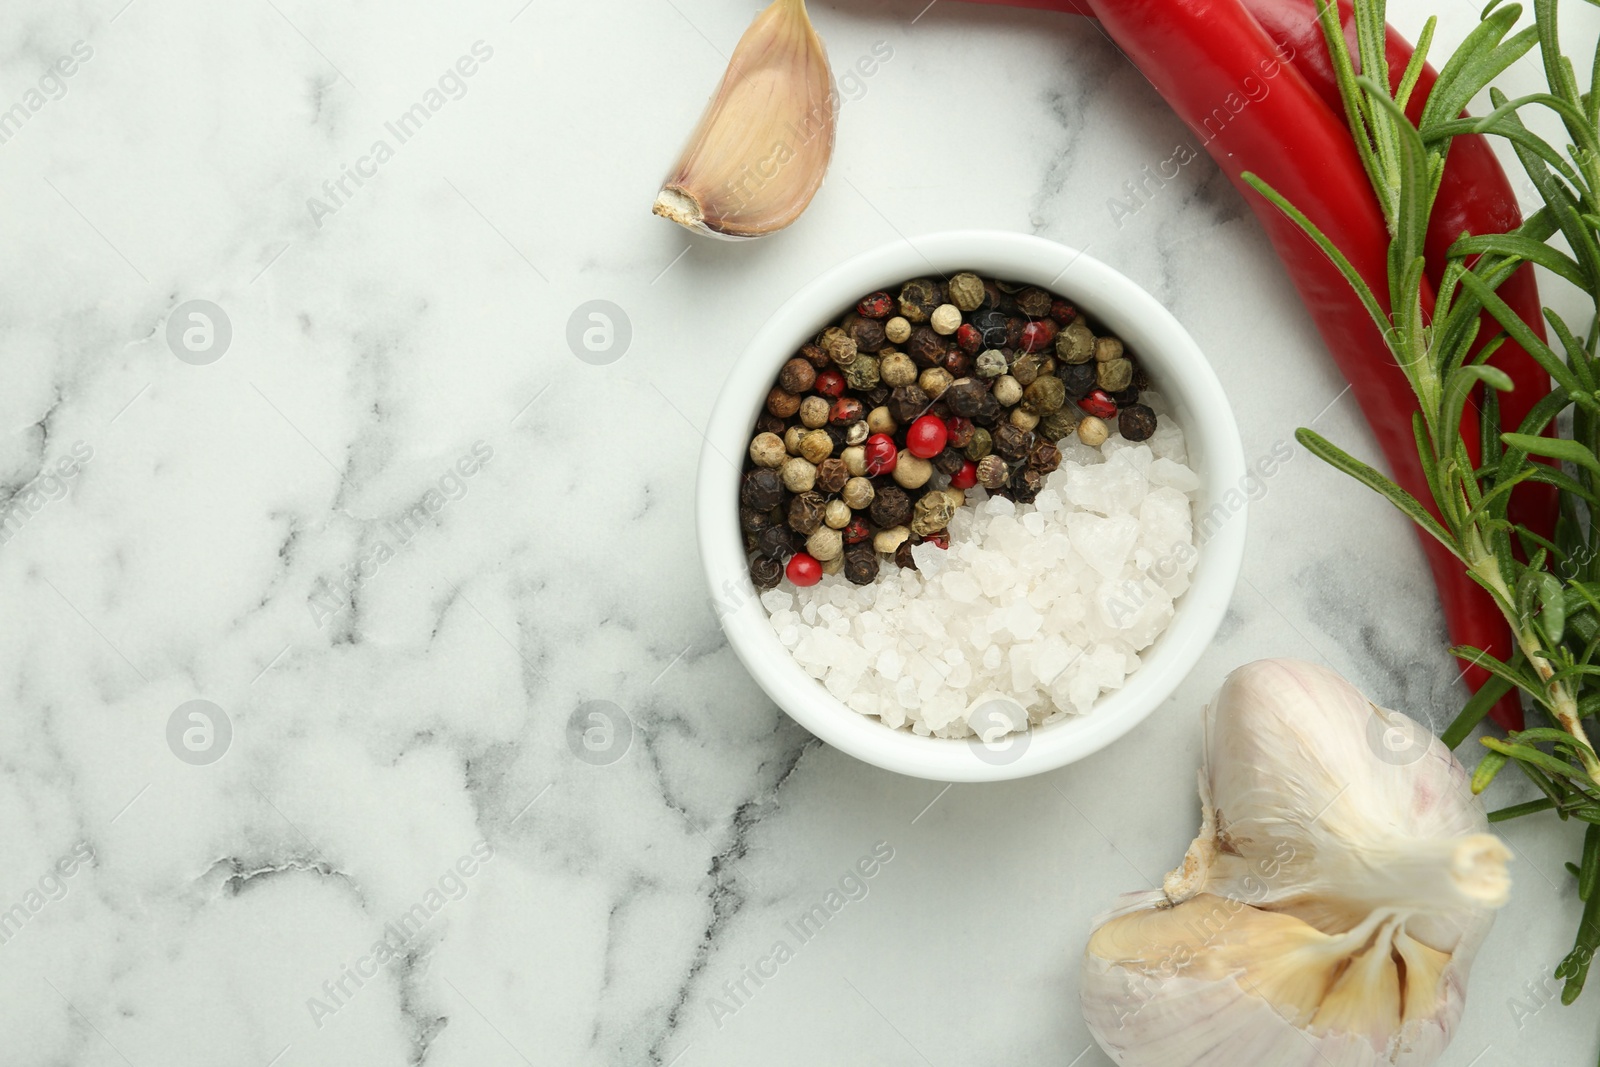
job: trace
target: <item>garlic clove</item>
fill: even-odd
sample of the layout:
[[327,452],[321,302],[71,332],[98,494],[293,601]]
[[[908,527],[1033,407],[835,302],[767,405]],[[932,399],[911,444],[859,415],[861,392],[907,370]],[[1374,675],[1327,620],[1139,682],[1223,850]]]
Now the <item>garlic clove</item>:
[[[1376,707],[1331,670],[1277,659],[1248,665],[1231,674],[1204,715],[1205,764],[1200,776],[1202,827],[1179,869],[1168,875],[1163,892],[1136,895],[1099,922],[1085,953],[1080,997],[1095,1040],[1124,1067],[1230,1067],[1243,1064],[1425,1067],[1444,1051],[1463,1010],[1471,960],[1509,892],[1509,848],[1492,833],[1465,771],[1442,743],[1404,716]],[[1397,752],[1383,741],[1395,731],[1410,741]]]
[[776,0],[754,20],[739,42],[718,89],[656,199],[653,212],[696,231],[727,238],[759,237],[787,227],[806,209],[822,182],[833,150],[837,100],[824,46],[811,24],[803,0]]

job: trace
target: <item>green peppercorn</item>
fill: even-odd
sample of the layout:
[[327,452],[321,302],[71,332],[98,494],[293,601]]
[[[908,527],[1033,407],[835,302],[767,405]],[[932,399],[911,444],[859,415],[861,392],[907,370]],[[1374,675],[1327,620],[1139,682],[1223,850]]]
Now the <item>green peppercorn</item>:
[[980,426],[974,428],[971,440],[963,451],[967,458],[976,462],[980,461],[988,455],[992,448],[992,436],[988,430]]
[[1035,353],[1025,353],[1017,357],[1011,367],[1010,374],[1024,387],[1031,385],[1040,375],[1041,365],[1045,357]]
[[811,431],[805,434],[800,443],[800,455],[808,461],[814,464],[818,464],[829,457],[833,450],[833,442],[830,436],[824,431],[819,429]]
[[833,363],[841,367],[848,366],[857,356],[857,345],[844,330],[838,327],[830,327],[819,336],[818,344]]
[[1060,441],[1075,431],[1080,415],[1076,407],[1063,405],[1060,409],[1043,417],[1036,432],[1043,438],[1052,441]]
[[942,492],[928,492],[917,501],[910,527],[913,534],[924,537],[945,529],[954,513],[955,508],[951,498]]
[[876,357],[865,354],[858,354],[854,361],[844,368],[844,376],[850,388],[863,391],[871,389],[880,382],[880,364]]
[[949,300],[962,312],[971,312],[982,306],[985,296],[984,283],[978,275],[970,272],[960,272],[950,278],[947,284]]
[[979,354],[974,364],[974,373],[978,378],[992,379],[1006,373],[1008,369],[1008,361],[1004,353],[997,349],[989,349]]
[[1042,318],[1048,315],[1054,299],[1051,294],[1040,288],[1031,286],[1022,289],[1014,295],[1019,311],[1031,318]]
[[1116,392],[1126,388],[1131,384],[1133,376],[1133,366],[1130,361],[1120,358],[1097,364],[1097,380],[1099,387],[1109,392]]
[[1056,355],[1067,364],[1079,364],[1088,362],[1094,358],[1095,339],[1092,333],[1085,324],[1074,322],[1058,333],[1056,340]]
[[1123,358],[1124,352],[1123,343],[1115,337],[1105,336],[1096,339],[1094,351],[1095,359],[1101,363]]
[[1023,410],[1035,415],[1044,416],[1056,412],[1065,404],[1066,396],[1065,386],[1058,377],[1051,375],[1040,377],[1026,387],[1021,403]]
[[927,321],[932,312],[940,303],[935,285],[931,280],[919,278],[907,282],[901,289],[898,298],[899,314],[913,324],[919,324]]

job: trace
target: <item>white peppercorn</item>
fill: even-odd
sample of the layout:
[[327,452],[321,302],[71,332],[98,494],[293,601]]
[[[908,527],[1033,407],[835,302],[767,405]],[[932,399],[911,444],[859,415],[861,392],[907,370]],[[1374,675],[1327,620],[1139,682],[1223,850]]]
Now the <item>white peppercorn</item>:
[[844,449],[840,457],[843,461],[849,474],[853,477],[861,477],[865,475],[865,455],[863,446],[849,446]]
[[849,479],[844,486],[841,496],[844,503],[850,508],[856,510],[863,510],[869,507],[876,494],[875,489],[871,481],[861,475]]
[[759,434],[753,439],[749,448],[749,454],[752,461],[761,467],[774,468],[781,467],[788,456],[783,440],[775,434],[768,432]]
[[825,398],[818,396],[810,396],[803,400],[799,409],[799,416],[801,424],[808,428],[817,429],[827,424],[830,407],[829,403]]
[[786,450],[789,455],[799,455],[801,442],[808,431],[805,426],[792,426],[785,430],[783,441]]
[[916,489],[927,483],[933,472],[933,467],[930,461],[916,456],[907,449],[901,449],[898,454],[896,465],[892,473],[893,480],[899,485],[908,489]]
[[781,470],[782,480],[785,488],[794,493],[809,492],[815,485],[816,467],[804,458],[792,457],[786,461]]
[[942,304],[935,309],[930,316],[929,323],[935,333],[942,335],[951,335],[961,326],[961,310],[953,304]]
[[928,397],[937,399],[951,383],[954,379],[952,375],[942,367],[934,367],[923,370],[918,380],[918,385]]
[[858,420],[849,424],[846,430],[846,445],[861,445],[867,438],[871,432],[865,420]]
[[1008,421],[1011,425],[1023,430],[1031,431],[1037,427],[1040,420],[1038,416],[1022,408],[1013,408],[1008,417]]
[[896,344],[902,343],[909,338],[911,331],[911,323],[902,316],[895,316],[887,320],[884,326],[886,338],[890,342]]
[[1022,398],[1024,394],[1024,388],[1018,380],[1009,374],[1004,374],[995,379],[992,391],[995,398],[1004,406],[1011,407],[1017,404]]
[[836,529],[841,529],[850,523],[853,514],[850,506],[840,499],[834,499],[827,503],[824,513],[824,521],[827,526]]
[[825,525],[820,527],[807,538],[806,545],[807,550],[814,558],[824,562],[837,558],[841,555],[843,547],[842,536],[837,529]]
[[879,531],[873,538],[873,546],[876,551],[885,555],[893,554],[897,548],[909,538],[910,534],[909,528],[905,526],[896,526]]
[[880,361],[879,371],[881,383],[892,388],[911,384],[916,381],[918,370],[916,363],[909,355],[896,351],[883,356]]
[[1109,430],[1106,423],[1098,417],[1087,416],[1078,424],[1077,433],[1081,442],[1092,447],[1098,447],[1106,441],[1109,435]]

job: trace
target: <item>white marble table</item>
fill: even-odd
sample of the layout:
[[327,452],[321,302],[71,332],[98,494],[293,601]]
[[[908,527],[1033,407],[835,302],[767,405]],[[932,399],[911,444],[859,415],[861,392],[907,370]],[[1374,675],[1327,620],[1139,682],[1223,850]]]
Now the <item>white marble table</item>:
[[[1215,360],[1255,457],[1307,422],[1366,455],[1372,442],[1253,218],[1204,157],[1118,226],[1107,198],[1187,138],[1176,118],[1091,26],[1068,18],[909,0],[813,3],[839,67],[885,41],[893,56],[845,102],[832,178],[800,224],[772,241],[703,243],[647,213],[656,186],[756,6],[744,0],[311,4],[303,0],[23,0],[0,21],[0,108],[40,100],[0,149],[1,480],[17,512],[0,548],[0,910],[23,906],[0,946],[0,1058],[9,1066],[660,1064],[1106,1064],[1078,1017],[1076,965],[1091,914],[1175,864],[1196,825],[1197,710],[1229,668],[1261,655],[1297,655],[1336,666],[1382,701],[1442,726],[1461,698],[1413,534],[1377,501],[1299,452],[1252,507],[1248,566],[1214,654],[1143,728],[1095,760],[1026,782],[946,788],[877,771],[819,745],[763,699],[722,641],[698,571],[690,503],[702,425],[730,361],[779,300],[844,255],[936,229],[989,225],[1084,246],[1166,300]],[[1566,874],[1575,830],[1512,824],[1517,888],[1474,972],[1471,1011],[1446,1062],[1456,1067],[1593,1062],[1595,997],[1517,1026],[1511,1005],[1563,955],[1578,908]],[[589,300],[614,301],[632,324],[627,351],[604,365],[577,359],[564,340],[570,315]],[[612,762],[575,756],[570,720],[594,701],[626,712]],[[865,892],[804,941],[792,924],[876,849]],[[169,346],[197,299],[222,308],[232,336],[192,334],[188,363]],[[1477,1],[1443,0],[1442,43],[1467,32]],[[423,125],[389,129],[432,90],[445,96]],[[197,699],[227,731],[182,737]],[[1428,5],[1410,0],[1391,17],[1414,33]],[[400,961],[380,968],[371,947],[387,936]]]

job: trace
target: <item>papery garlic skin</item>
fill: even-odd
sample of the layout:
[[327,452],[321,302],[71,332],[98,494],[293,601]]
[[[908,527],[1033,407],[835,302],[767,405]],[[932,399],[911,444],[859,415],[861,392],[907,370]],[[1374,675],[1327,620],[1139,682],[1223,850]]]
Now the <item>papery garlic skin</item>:
[[810,203],[826,174],[834,143],[837,100],[824,45],[810,23],[803,0],[773,0],[741,37],[718,89],[656,199],[653,212],[699,232],[733,239],[763,236],[790,225]]
[[[1206,711],[1201,832],[1160,893],[1136,894],[1099,922],[1084,956],[1081,993],[1085,1019],[1100,1045],[1124,1067],[1170,1067],[1427,1065],[1443,1052],[1462,1013],[1471,960],[1509,891],[1509,849],[1492,833],[1465,771],[1442,743],[1404,716],[1378,708],[1330,670],[1297,661],[1272,659],[1235,670]],[[1393,732],[1412,742],[1397,752],[1380,743]]]

